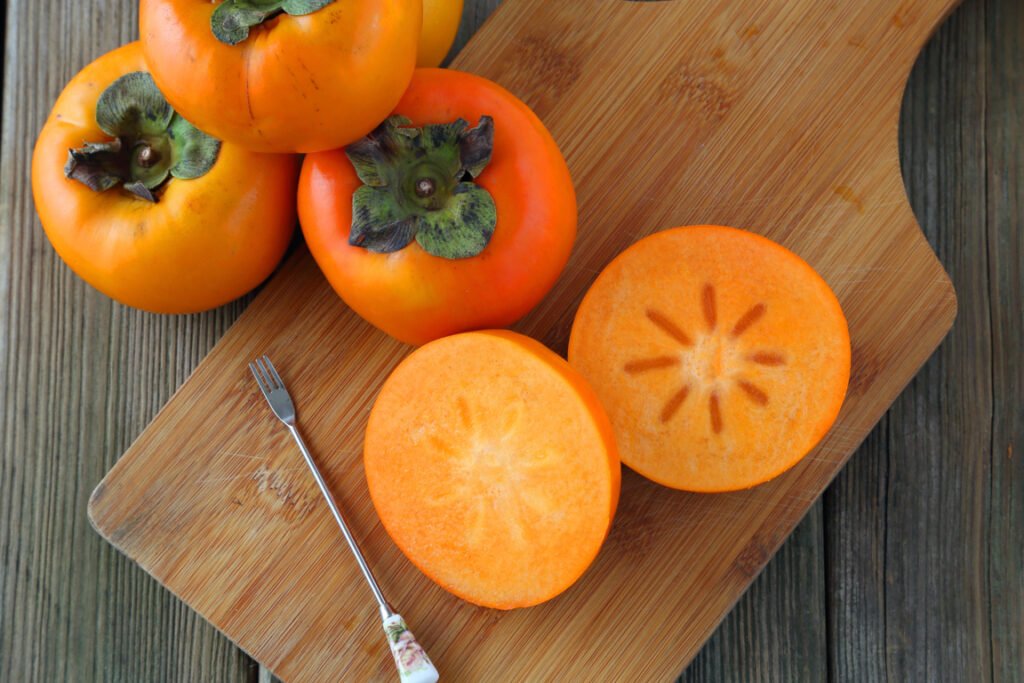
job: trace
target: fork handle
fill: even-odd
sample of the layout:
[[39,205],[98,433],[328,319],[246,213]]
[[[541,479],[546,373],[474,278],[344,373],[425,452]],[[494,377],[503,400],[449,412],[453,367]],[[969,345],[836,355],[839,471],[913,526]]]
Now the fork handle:
[[401,683],[436,683],[439,679],[439,674],[425,651],[408,628],[402,616],[398,614],[392,614],[383,621],[383,626],[400,678]]

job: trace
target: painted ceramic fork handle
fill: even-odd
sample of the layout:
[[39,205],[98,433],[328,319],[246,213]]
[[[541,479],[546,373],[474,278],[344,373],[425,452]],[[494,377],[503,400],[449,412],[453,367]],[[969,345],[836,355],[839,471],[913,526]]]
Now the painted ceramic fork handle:
[[400,614],[392,614],[384,620],[383,625],[402,683],[436,683],[439,678],[438,672],[426,653],[407,626]]

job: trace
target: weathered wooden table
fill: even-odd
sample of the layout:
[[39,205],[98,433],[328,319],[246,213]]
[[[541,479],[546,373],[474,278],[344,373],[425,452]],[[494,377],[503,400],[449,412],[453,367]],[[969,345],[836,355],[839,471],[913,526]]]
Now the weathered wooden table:
[[[926,48],[911,78],[904,105],[901,151],[908,192],[922,225],[958,288],[961,314],[951,334],[683,675],[687,681],[859,681],[1024,681],[1024,115],[1024,0],[966,0]],[[268,677],[252,661],[91,531],[84,510],[94,485],[246,305],[247,300],[198,316],[158,317],[117,306],[82,283],[55,256],[38,225],[30,195],[29,168],[33,139],[62,85],[89,60],[137,35],[134,0],[9,0],[5,6],[2,139],[0,143],[0,639],[0,681],[247,681]],[[498,0],[467,0],[460,46],[498,4]]]

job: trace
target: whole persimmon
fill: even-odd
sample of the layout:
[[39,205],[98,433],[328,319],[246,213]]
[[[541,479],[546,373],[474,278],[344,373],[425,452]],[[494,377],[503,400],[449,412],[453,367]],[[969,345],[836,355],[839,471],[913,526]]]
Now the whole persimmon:
[[202,133],[170,107],[148,73],[139,43],[132,43],[99,57],[72,79],[60,95],[36,142],[32,167],[33,195],[43,228],[58,254],[76,274],[105,294],[128,305],[156,313],[193,313],[225,304],[254,288],[272,272],[287,248],[295,225],[295,190],[299,166],[295,156],[258,154]]
[[401,341],[418,345],[455,332],[511,325],[536,306],[556,282],[570,255],[577,228],[576,197],[567,165],[550,133],[528,106],[502,87],[482,77],[447,69],[420,69],[391,117],[370,135],[346,148],[307,155],[300,180],[299,201],[300,222],[309,248],[328,280],[344,301],[366,320]]
[[449,52],[456,36],[461,20],[463,8],[463,0],[423,0],[423,26],[419,45],[417,63],[419,67],[439,67]]
[[421,0],[144,0],[140,4],[140,37],[151,74],[174,108],[200,129],[227,141],[261,152],[311,152],[343,146],[369,133],[392,110],[407,86],[416,63],[423,8]]

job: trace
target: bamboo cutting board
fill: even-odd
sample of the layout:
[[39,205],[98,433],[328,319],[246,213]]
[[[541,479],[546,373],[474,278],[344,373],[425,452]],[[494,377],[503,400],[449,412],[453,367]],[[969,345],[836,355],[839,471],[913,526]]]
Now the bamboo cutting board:
[[447,681],[666,681],[678,674],[949,329],[957,307],[952,286],[921,234],[904,195],[896,139],[902,85],[922,44],[956,0],[669,0],[654,3],[617,0],[506,0],[454,64],[498,81],[526,100],[547,123],[569,160],[580,198],[580,235],[571,263],[553,293],[518,328],[563,353],[576,305],[599,270],[624,247],[659,228],[705,222],[748,227],[784,243],[815,266],[837,292],[850,321],[854,372],[842,416],[826,440],[794,470],[763,486],[735,494],[699,495],[667,490],[625,471],[618,516],[604,550],[580,583],[555,600],[531,609],[503,613],[471,606],[441,591],[411,566],[388,539],[373,512],[363,477],[360,450],[367,413],[387,372],[410,350],[364,324],[335,297],[304,250],[292,257],[93,493],[89,513],[100,533],[285,681],[393,680],[394,672],[373,603],[287,433],[272,419],[245,366],[264,351],[273,358],[296,398],[306,434],[386,591],[413,626]]

